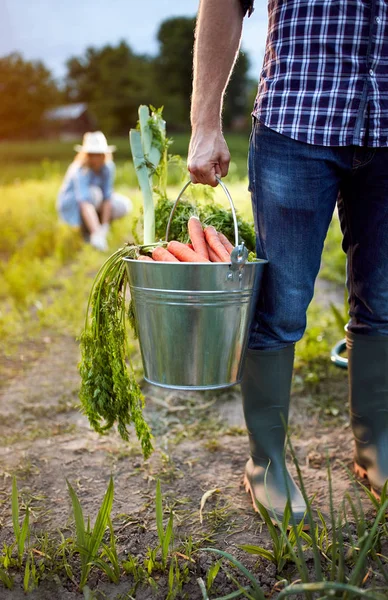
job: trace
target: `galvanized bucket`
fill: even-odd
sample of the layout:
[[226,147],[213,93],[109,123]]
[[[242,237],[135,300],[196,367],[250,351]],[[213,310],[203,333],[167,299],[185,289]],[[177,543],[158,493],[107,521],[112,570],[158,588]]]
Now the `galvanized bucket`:
[[[145,376],[149,383],[166,388],[186,390],[202,390],[224,388],[237,384],[241,379],[242,365],[246,347],[250,322],[264,266],[267,261],[246,262],[248,253],[244,246],[238,244],[237,220],[232,199],[225,185],[219,181],[229,200],[233,216],[235,232],[235,246],[231,256],[231,263],[189,263],[147,262],[125,259],[136,320]],[[167,241],[175,209],[184,191],[191,182],[188,182],[181,191],[172,210],[166,232]]]

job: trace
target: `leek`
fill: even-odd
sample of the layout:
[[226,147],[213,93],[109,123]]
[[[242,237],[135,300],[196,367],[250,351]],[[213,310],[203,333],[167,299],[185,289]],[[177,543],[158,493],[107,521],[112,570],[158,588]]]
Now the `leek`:
[[160,163],[162,158],[162,163],[160,171],[160,182],[165,189],[167,182],[166,170],[168,141],[166,140],[165,129],[165,122],[162,118],[161,109],[157,110],[153,109],[151,116],[148,106],[141,105],[138,111],[139,117],[137,129],[131,129],[129,134],[131,150],[134,164],[140,188],[143,198],[143,211],[144,219],[143,226],[144,234],[143,243],[147,245],[155,242],[155,212],[153,194],[153,178],[158,169]]

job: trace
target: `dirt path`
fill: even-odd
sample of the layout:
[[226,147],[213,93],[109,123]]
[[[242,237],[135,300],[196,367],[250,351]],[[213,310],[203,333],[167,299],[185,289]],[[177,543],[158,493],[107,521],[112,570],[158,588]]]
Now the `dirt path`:
[[[276,583],[275,572],[269,563],[254,567],[257,561],[237,548],[240,543],[268,546],[269,536],[259,517],[254,513],[241,484],[242,474],[248,451],[239,389],[217,395],[193,393],[169,393],[154,387],[145,388],[147,417],[154,430],[156,450],[150,460],[144,464],[136,442],[126,444],[114,433],[104,437],[95,434],[77,408],[79,380],[77,369],[78,346],[72,338],[48,339],[39,347],[40,357],[31,364],[22,363],[14,375],[0,391],[0,543],[13,535],[10,509],[11,475],[16,474],[21,495],[32,506],[32,520],[35,533],[71,529],[71,509],[66,483],[67,477],[77,491],[86,515],[94,519],[111,475],[115,484],[113,515],[120,553],[128,552],[143,560],[148,547],[156,547],[155,498],[155,479],[160,476],[165,506],[174,509],[176,546],[191,533],[195,542],[207,540],[206,544],[227,550],[244,560],[244,564],[255,569],[264,589],[269,592]],[[346,373],[333,369],[330,389],[317,387],[313,394],[294,386],[290,424],[295,448],[309,496],[316,494],[315,504],[327,513],[328,491],[325,452],[329,454],[333,474],[336,504],[341,502],[345,491],[351,488],[344,464],[350,467],[352,446],[346,406]],[[62,598],[70,600],[80,597],[71,581],[54,583],[48,579],[30,597],[34,599]],[[193,576],[184,589],[189,599],[201,597],[195,578],[204,576],[213,559],[201,552],[190,572]],[[123,599],[132,585],[129,577],[117,586],[95,579],[94,583],[106,598]],[[138,591],[136,598],[163,598],[165,582],[161,576],[159,593],[148,590]],[[201,525],[199,511],[201,498],[205,492],[217,488],[206,504]],[[21,590],[6,591],[0,586],[0,599],[24,597]],[[219,592],[225,593],[235,588],[225,577],[220,579]]]

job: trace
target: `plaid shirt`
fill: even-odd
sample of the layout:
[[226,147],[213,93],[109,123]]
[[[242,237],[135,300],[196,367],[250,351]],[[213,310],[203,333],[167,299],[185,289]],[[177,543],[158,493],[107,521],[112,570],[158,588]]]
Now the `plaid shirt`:
[[[312,144],[327,146],[343,146],[350,145],[382,147],[388,146],[388,5],[387,0],[268,0],[269,23],[266,49],[253,114],[268,127],[291,138]],[[240,0],[244,11],[253,11],[253,0]]]

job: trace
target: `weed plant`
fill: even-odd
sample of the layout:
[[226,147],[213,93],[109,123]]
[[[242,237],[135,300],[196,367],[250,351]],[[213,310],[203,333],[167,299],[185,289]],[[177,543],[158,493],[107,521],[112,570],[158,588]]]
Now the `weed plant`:
[[[288,501],[283,520],[279,520],[275,511],[267,510],[258,502],[258,508],[271,536],[273,550],[251,545],[242,545],[240,548],[251,554],[255,554],[276,564],[279,575],[287,565],[293,565],[297,572],[297,577],[294,581],[284,580],[286,584],[276,599],[280,600],[289,596],[302,596],[308,600],[327,600],[332,597],[348,600],[355,599],[384,600],[387,596],[388,586],[380,587],[373,584],[371,590],[363,587],[371,572],[367,561],[371,559],[376,563],[381,578],[388,584],[387,557],[383,557],[379,552],[381,541],[388,535],[386,513],[388,508],[387,483],[384,487],[380,501],[376,499],[366,487],[356,482],[352,474],[348,471],[353,486],[353,498],[348,493],[344,498],[341,509],[336,516],[334,509],[332,479],[329,461],[327,465],[330,503],[330,521],[328,525],[319,509],[316,512],[318,519],[314,515],[312,500],[308,497],[298,461],[289,438],[287,443],[297,471],[300,488],[307,506],[304,520],[297,525],[290,504],[290,498],[288,490]],[[211,600],[222,600],[241,597],[264,600],[264,594],[255,576],[239,561],[229,553],[215,548],[207,548],[203,550],[220,556],[239,571],[250,582],[249,586],[244,587],[234,578],[237,588],[236,592]],[[359,487],[366,493],[376,509],[376,516],[371,523],[367,522],[362,505]],[[198,581],[204,600],[210,600],[207,587],[201,578]],[[312,553],[312,562],[306,559],[306,550]],[[303,531],[304,522],[309,523],[309,532]],[[349,512],[352,518],[352,523],[349,519]],[[272,522],[276,521],[276,528]]]
[[[202,548],[206,540],[195,544],[190,536],[179,547],[182,551],[174,550],[174,515],[170,509],[166,525],[164,519],[166,508],[159,480],[156,485],[155,504],[155,516],[158,540],[155,546],[149,546],[143,560],[128,554],[123,558],[119,556],[111,515],[113,503],[114,485],[111,479],[92,528],[89,518],[85,521],[79,498],[69,482],[68,487],[75,525],[75,537],[65,538],[62,532],[56,542],[46,534],[32,542],[28,507],[20,521],[20,499],[14,478],[11,499],[14,542],[4,546],[0,559],[0,580],[7,589],[14,589],[16,573],[21,572],[23,588],[26,594],[38,587],[43,577],[57,573],[64,575],[84,593],[84,598],[97,597],[88,586],[92,569],[103,574],[112,582],[118,583],[123,572],[132,578],[132,586],[128,592],[130,598],[141,588],[149,589],[151,594],[158,592],[158,579],[164,574],[166,582],[166,600],[181,598],[186,585],[194,574],[189,565],[195,565],[197,553],[201,548],[217,557],[204,578],[198,577],[199,591],[206,600],[225,600],[241,597],[262,600],[266,597],[258,579],[244,564],[230,553],[217,548]],[[318,509],[313,510],[313,500],[307,497],[304,482],[292,445],[288,440],[289,449],[297,469],[299,484],[307,506],[304,523],[296,524],[289,503],[281,523],[275,513],[257,504],[272,541],[272,549],[247,544],[239,547],[247,553],[257,555],[261,560],[273,562],[277,568],[278,584],[276,588],[278,600],[292,595],[309,600],[327,600],[333,597],[344,600],[359,599],[384,600],[388,589],[387,557],[381,555],[381,544],[388,534],[386,512],[388,507],[387,484],[383,491],[381,500],[377,500],[365,486],[356,482],[349,471],[353,489],[352,495],[346,494],[340,510],[335,514],[330,464],[327,468],[330,496],[329,519],[325,519]],[[235,586],[235,591],[221,597],[214,597],[210,595],[221,569]],[[373,521],[367,521],[361,500],[366,493],[377,512]],[[384,587],[374,581],[376,574],[384,581]],[[310,527],[308,531],[301,530],[306,522]],[[240,583],[238,573],[246,580]]]

